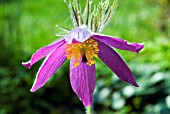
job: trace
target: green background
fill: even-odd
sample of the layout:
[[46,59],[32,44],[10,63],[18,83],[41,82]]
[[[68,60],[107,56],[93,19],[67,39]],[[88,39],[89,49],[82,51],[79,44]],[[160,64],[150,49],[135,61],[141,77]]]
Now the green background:
[[[63,32],[55,26],[57,24],[72,29],[74,28],[70,17],[69,10],[62,0],[0,0],[0,114],[71,114],[84,114],[85,109],[72,90],[69,81],[69,60],[61,67],[47,83],[46,85],[34,93],[29,92],[35,78],[36,73],[43,60],[38,62],[29,70],[25,68],[21,65],[21,62],[29,60],[32,54],[38,49],[60,38],[54,35]],[[119,0],[117,8],[109,24],[105,28],[102,34],[106,34],[124,39],[130,42],[146,43],[144,49],[138,54],[126,51],[116,49],[126,62],[131,69],[140,87],[137,88],[120,81],[111,70],[98,59],[96,64],[97,72],[97,82],[94,94],[94,109],[97,114],[170,114],[170,0]]]

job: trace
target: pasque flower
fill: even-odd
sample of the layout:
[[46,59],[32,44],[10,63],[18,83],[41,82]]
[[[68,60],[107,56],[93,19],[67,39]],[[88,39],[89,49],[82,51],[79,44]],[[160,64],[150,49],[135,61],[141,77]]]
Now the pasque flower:
[[93,12],[90,11],[91,7],[91,2],[88,0],[83,15],[81,13],[81,9],[78,0],[73,1],[66,4],[68,5],[75,25],[75,28],[67,33],[63,38],[47,46],[41,48],[36,51],[28,62],[22,63],[24,66],[30,69],[32,65],[41,59],[46,57],[39,70],[37,74],[33,85],[30,92],[34,92],[43,86],[58,69],[66,60],[66,59],[70,59],[70,79],[71,85],[73,90],[85,106],[91,106],[93,102],[93,92],[95,87],[96,81],[95,57],[99,57],[121,80],[128,83],[138,87],[134,77],[131,71],[124,61],[120,56],[112,47],[133,52],[139,52],[144,46],[143,44],[133,43],[129,43],[126,41],[119,38],[116,38],[98,33],[103,29],[110,17],[116,5],[116,1],[113,2],[113,4],[110,4],[109,0],[107,0],[104,2],[100,2],[98,6],[93,8]]

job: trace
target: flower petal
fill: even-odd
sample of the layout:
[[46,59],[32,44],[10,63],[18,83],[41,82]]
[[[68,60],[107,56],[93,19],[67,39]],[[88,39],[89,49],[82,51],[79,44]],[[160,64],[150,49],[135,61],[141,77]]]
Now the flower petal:
[[47,46],[41,48],[34,53],[31,58],[28,62],[22,62],[22,65],[29,69],[30,69],[33,64],[35,63],[49,54],[57,48],[60,47],[64,42],[65,44],[65,40],[63,39],[58,41],[57,41]]
[[137,52],[138,53],[144,46],[143,42],[142,44],[134,43],[129,43],[125,40],[118,38],[114,38],[110,36],[107,36],[99,34],[94,34],[93,37],[94,38],[101,41],[102,42],[110,46],[112,46],[119,49],[124,50],[132,51],[133,52]]
[[99,51],[98,55],[101,60],[117,75],[121,80],[126,82],[130,84],[132,84],[137,87],[138,87],[138,84],[137,84],[133,75],[129,68],[123,60],[118,54],[118,53],[111,48],[105,44],[97,40],[96,40],[98,43],[99,47]]
[[91,106],[93,103],[93,92],[95,87],[96,81],[96,74],[95,65],[89,66],[85,63],[87,62],[81,62],[79,66],[75,67],[74,66],[74,62],[72,59],[70,62],[70,80],[73,91],[74,91],[82,102],[83,102],[84,106]]
[[70,44],[75,41],[82,42],[86,41],[88,39],[92,36],[92,34],[89,30],[82,28],[79,27],[79,28],[74,29],[67,34],[65,38],[68,44]]
[[65,45],[62,46],[55,50],[49,55],[48,55],[39,69],[38,74],[37,72],[36,78],[32,87],[31,92],[34,92],[45,84],[48,80],[57,70],[65,61],[66,60],[65,51]]

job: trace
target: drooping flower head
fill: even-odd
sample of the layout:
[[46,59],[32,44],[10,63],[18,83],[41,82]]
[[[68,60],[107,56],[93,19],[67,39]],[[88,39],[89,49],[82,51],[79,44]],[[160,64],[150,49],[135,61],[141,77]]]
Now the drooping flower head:
[[73,90],[82,102],[83,102],[84,106],[91,106],[93,102],[93,92],[95,88],[96,80],[95,57],[99,57],[121,80],[128,83],[138,87],[138,85],[135,80],[134,76],[129,68],[123,60],[115,50],[110,47],[112,47],[133,52],[139,52],[144,46],[143,44],[133,43],[129,43],[126,41],[119,38],[116,38],[98,33],[102,31],[102,30],[109,20],[116,6],[117,1],[116,0],[112,3],[109,2],[109,0],[105,0],[104,2],[100,2],[98,6],[94,6],[93,11],[91,11],[91,7],[92,1],[88,0],[83,14],[81,10],[79,0],[70,1],[66,3],[69,7],[75,28],[64,35],[62,39],[55,42],[47,46],[41,48],[34,53],[31,58],[28,62],[22,63],[25,67],[30,68],[35,63],[41,59],[45,57],[46,58],[40,67],[33,85],[30,92],[34,92],[43,86],[65,61],[66,59],[70,59],[70,79],[71,85]]

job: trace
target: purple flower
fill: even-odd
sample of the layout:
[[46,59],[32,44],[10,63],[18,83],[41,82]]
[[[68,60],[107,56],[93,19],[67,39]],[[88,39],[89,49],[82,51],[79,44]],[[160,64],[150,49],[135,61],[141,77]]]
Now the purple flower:
[[119,38],[114,38],[110,36],[100,34],[92,32],[82,26],[81,26],[74,29],[64,36],[64,38],[55,42],[36,51],[28,62],[22,63],[24,66],[30,69],[32,65],[41,59],[45,57],[46,58],[40,67],[33,85],[30,92],[34,92],[43,86],[65,61],[66,59],[70,59],[70,82],[73,90],[85,106],[91,106],[93,102],[93,92],[95,87],[96,81],[96,75],[95,62],[94,57],[99,57],[117,76],[123,81],[138,87],[138,86],[132,73],[129,68],[123,60],[119,55],[112,47],[124,50],[135,52],[139,52],[144,46],[144,44],[133,43],[129,43],[126,41]]
[[[67,5],[70,10],[71,16],[73,20],[75,28],[62,38],[62,39],[42,48],[41,48],[34,53],[29,61],[21,64],[30,69],[32,65],[41,59],[45,57],[46,58],[40,67],[33,85],[30,92],[34,92],[43,86],[65,61],[66,59],[70,59],[70,79],[71,85],[73,90],[86,107],[88,106],[92,106],[93,102],[93,93],[95,88],[96,80],[96,75],[95,62],[94,57],[99,57],[119,78],[123,81],[138,87],[138,86],[132,73],[129,68],[123,60],[115,50],[110,47],[114,47],[122,50],[126,50],[138,53],[144,46],[144,44],[133,43],[129,43],[126,41],[119,38],[114,38],[110,36],[99,34],[103,29],[108,22],[117,4],[117,0],[112,3],[109,2],[109,0],[105,0],[104,2],[100,2],[96,8],[95,5],[93,11],[91,11],[91,6],[92,0],[87,0],[86,6],[83,15],[80,6],[80,0],[69,0],[69,2],[65,1]],[[65,28],[60,27],[64,30]]]

